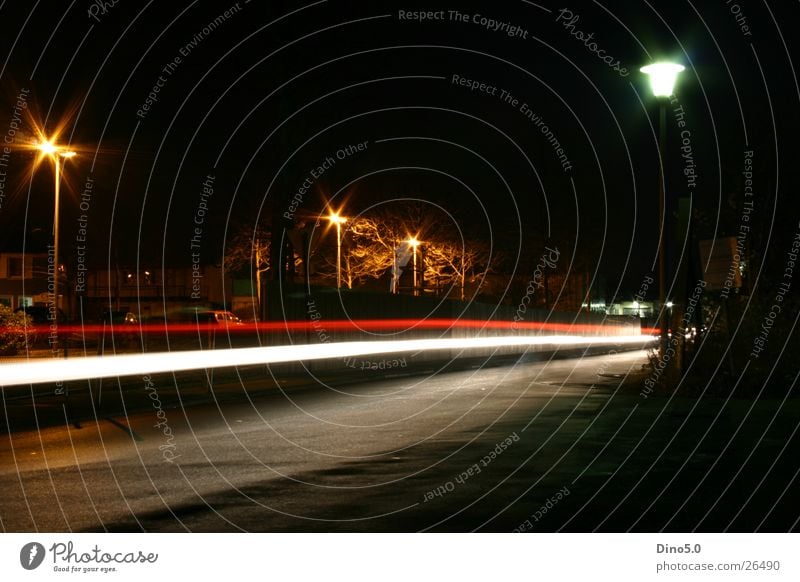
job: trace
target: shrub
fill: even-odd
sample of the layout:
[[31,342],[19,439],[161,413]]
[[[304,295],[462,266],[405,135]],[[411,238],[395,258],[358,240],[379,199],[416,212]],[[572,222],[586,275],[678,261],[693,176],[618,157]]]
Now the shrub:
[[26,346],[26,326],[29,327],[32,323],[29,317],[23,312],[14,312],[9,308],[0,304],[0,355],[13,355]]

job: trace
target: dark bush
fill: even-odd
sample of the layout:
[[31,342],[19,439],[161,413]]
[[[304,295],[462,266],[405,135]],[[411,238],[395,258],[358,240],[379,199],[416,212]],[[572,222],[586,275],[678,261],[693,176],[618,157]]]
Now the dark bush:
[[26,342],[26,329],[32,325],[30,318],[23,312],[14,312],[9,308],[0,304],[0,355],[13,355],[25,348]]

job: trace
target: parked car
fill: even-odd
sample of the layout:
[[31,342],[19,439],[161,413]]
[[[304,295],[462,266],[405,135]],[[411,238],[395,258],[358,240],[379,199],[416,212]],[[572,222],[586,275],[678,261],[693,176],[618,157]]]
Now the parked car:
[[236,315],[229,311],[221,310],[206,310],[202,311],[197,311],[195,315],[195,320],[199,323],[203,324],[204,323],[217,324],[223,326],[245,325],[243,323]]
[[202,349],[212,348],[216,346],[220,346],[220,338],[224,338],[225,346],[231,347],[244,341],[243,333],[231,333],[234,332],[242,332],[246,330],[245,324],[232,312],[224,310],[205,310],[201,311],[196,311],[193,315],[194,321],[204,332],[196,335],[202,344]]
[[113,345],[116,348],[126,349],[138,346],[139,342],[139,319],[134,313],[125,309],[120,310],[107,310],[102,313],[99,319],[100,327],[96,334],[100,351],[104,351]]
[[100,319],[102,323],[108,324],[112,324],[115,326],[119,325],[138,324],[139,320],[135,314],[126,310],[105,310]]

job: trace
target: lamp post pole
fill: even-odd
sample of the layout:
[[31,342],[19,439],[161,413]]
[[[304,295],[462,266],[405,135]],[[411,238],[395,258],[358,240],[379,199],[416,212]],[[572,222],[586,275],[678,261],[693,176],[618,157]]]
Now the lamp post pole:
[[669,235],[666,220],[665,174],[666,124],[666,111],[667,101],[673,94],[678,74],[685,69],[681,64],[662,62],[645,66],[639,70],[649,76],[653,93],[659,101],[659,225],[660,231],[658,251],[659,275],[659,288],[660,314],[659,318],[661,355],[664,355],[668,340],[668,325],[666,301],[666,252],[669,240]]
[[419,296],[418,279],[418,272],[417,248],[421,243],[416,237],[412,237],[408,240],[408,244],[412,247],[413,251],[413,296]]
[[341,258],[342,236],[341,225],[347,222],[347,218],[343,217],[337,212],[332,212],[325,218],[336,225],[337,235],[337,289],[341,289]]
[[418,279],[417,268],[417,245],[414,245],[413,250],[413,276],[414,296],[418,296],[418,282],[417,277]]
[[336,224],[337,232],[337,289],[341,289],[341,247],[342,243],[341,234],[341,222],[337,220]]
[[660,226],[659,255],[659,292],[660,314],[659,322],[661,351],[662,357],[667,347],[668,337],[668,324],[666,304],[666,248],[669,234],[666,223],[665,171],[666,121],[666,97],[659,97],[659,222]]
[[61,162],[60,158],[68,159],[76,155],[74,151],[67,150],[56,145],[50,140],[43,140],[35,146],[43,155],[52,159],[54,164],[54,211],[53,234],[53,259],[54,263],[53,290],[53,304],[52,323],[53,327],[56,331],[54,347],[57,351],[58,347],[59,279],[59,222],[61,167]]
[[54,194],[54,214],[53,233],[54,269],[53,292],[53,300],[55,307],[53,314],[53,323],[57,333],[58,314],[59,260],[59,217],[60,195],[60,162],[58,154],[53,156],[54,164],[55,181]]

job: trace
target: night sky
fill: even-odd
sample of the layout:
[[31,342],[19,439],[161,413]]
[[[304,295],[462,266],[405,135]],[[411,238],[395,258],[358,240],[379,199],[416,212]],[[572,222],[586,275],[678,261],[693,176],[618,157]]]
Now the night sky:
[[[678,196],[692,199],[696,240],[737,233],[742,202],[745,152],[753,151],[755,237],[751,239],[758,260],[781,262],[798,224],[797,175],[798,83],[792,61],[799,53],[793,27],[800,15],[797,2],[526,2],[258,2],[76,2],[68,4],[18,1],[0,3],[0,134],[12,128],[19,95],[24,94],[24,130],[36,123],[80,153],[67,163],[62,211],[62,252],[68,261],[81,213],[86,214],[90,264],[124,263],[190,265],[189,240],[198,212],[203,212],[202,261],[219,263],[232,230],[284,217],[301,185],[329,159],[291,214],[296,223],[318,215],[327,199],[348,214],[412,197],[444,209],[467,236],[491,242],[512,274],[529,275],[529,261],[547,241],[556,241],[592,267],[592,277],[607,279],[610,293],[629,294],[655,266],[658,222],[658,106],[639,67],[667,57],[686,66],[668,109],[666,162],[668,210],[676,209]],[[35,250],[52,225],[52,168],[45,164],[31,177],[32,154],[15,148],[8,159],[0,209],[0,248]],[[86,213],[79,207],[89,179],[93,188]]]

